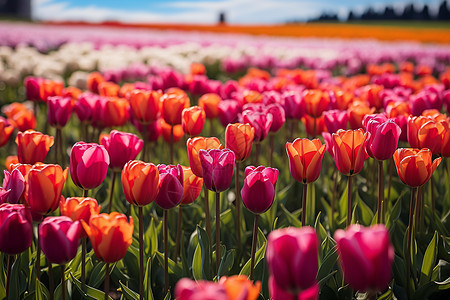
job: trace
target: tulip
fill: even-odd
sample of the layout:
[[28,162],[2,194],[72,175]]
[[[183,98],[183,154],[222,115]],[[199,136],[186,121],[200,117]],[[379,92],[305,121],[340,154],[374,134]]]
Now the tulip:
[[130,106],[130,112],[133,118],[134,118],[139,122],[143,124],[147,124],[155,121],[159,118],[160,110],[160,99],[163,94],[159,91],[150,91],[134,90],[129,94],[128,98]]
[[318,269],[318,240],[314,229],[310,227],[297,228],[291,227],[280,229],[271,232],[268,237],[266,253],[266,260],[268,264],[270,273],[277,286],[284,291],[295,294],[313,287],[316,283],[316,277]]
[[90,122],[92,121],[93,113],[97,100],[98,102],[100,97],[98,95],[87,92],[86,92],[79,95],[78,100],[74,106],[74,111],[78,118],[81,122]]
[[5,160],[5,168],[9,171],[11,172],[13,168],[11,167],[14,165],[19,164],[18,157],[16,156],[7,156]]
[[345,279],[353,289],[360,291],[382,291],[386,289],[392,277],[391,267],[394,259],[394,249],[390,242],[388,230],[384,225],[374,225],[368,228],[357,225],[352,225],[346,231],[339,229],[335,232],[334,237],[336,241],[340,264],[344,274]]
[[139,206],[144,206],[150,204],[156,197],[159,191],[160,179],[160,175],[157,167],[153,164],[140,161],[129,161],[124,167],[122,171],[122,184],[126,200],[131,204]]
[[34,101],[38,101],[41,100],[40,93],[40,88],[41,82],[45,79],[31,76],[29,76],[25,78],[24,83],[26,98],[28,100]]
[[284,109],[286,114],[286,118],[289,119],[295,119],[299,120],[305,113],[306,109],[306,104],[303,97],[301,93],[294,91],[285,91],[281,96],[283,100],[282,101],[284,104]]
[[104,146],[93,143],[77,142],[72,148],[70,158],[70,171],[73,182],[79,187],[85,190],[93,189],[101,184],[105,179],[110,161],[108,153]]
[[183,205],[187,205],[192,203],[197,199],[200,194],[203,184],[203,178],[197,176],[192,172],[191,168],[185,167],[183,167],[183,188],[184,192],[183,193],[183,197],[180,204]]
[[192,171],[195,175],[199,177],[203,177],[202,165],[199,156],[199,151],[203,149],[203,150],[214,149],[222,149],[223,147],[218,138],[214,137],[207,138],[205,137],[196,137],[194,138],[189,138],[187,142],[187,148],[189,163]]
[[225,134],[225,141],[226,147],[234,152],[236,158],[236,162],[242,162],[247,159],[250,155],[252,147],[252,143],[254,138],[254,134],[255,130],[251,125],[247,124],[236,123],[234,124],[230,124],[226,127]]
[[165,122],[173,126],[174,125],[181,124],[182,117],[182,113],[183,109],[189,107],[190,101],[186,94],[183,92],[175,91],[177,92],[167,93],[162,96],[160,100],[162,103],[162,116]]
[[98,93],[100,96],[111,97],[117,97],[120,89],[120,86],[113,82],[105,81],[103,82],[101,82],[98,86]]
[[317,118],[321,116],[324,111],[328,110],[328,109],[330,102],[329,94],[324,92],[322,92],[319,90],[307,90],[304,94],[304,100],[306,104],[306,113],[314,118]]
[[318,118],[314,118],[306,114],[300,120],[304,123],[306,132],[308,136],[315,137],[319,134],[320,134],[326,130],[324,121],[324,117],[322,116]]
[[256,167],[250,166],[245,169],[245,178],[243,187],[241,191],[242,199],[247,209],[257,215],[263,213],[269,209],[273,202],[275,194],[275,187],[278,176],[278,169],[272,168],[266,168],[262,166]]
[[5,203],[0,205],[0,251],[10,255],[15,255],[20,253],[29,248],[32,242],[33,232],[31,211],[29,207],[18,204],[11,204]]
[[363,102],[353,102],[349,107],[347,111],[348,113],[350,128],[354,130],[361,128],[362,128],[362,121],[365,115],[372,114],[375,112],[375,108],[371,108],[366,104]]
[[6,115],[8,116],[8,121],[16,128],[20,131],[26,131],[30,129],[34,129],[36,126],[36,119],[34,115],[33,111],[26,109],[22,110],[21,110],[14,114],[10,116]]
[[275,300],[317,300],[319,297],[319,286],[320,285],[316,284],[309,288],[301,292],[297,295],[295,295],[278,287],[272,275],[268,280],[269,287],[269,291],[270,299]]
[[72,99],[67,97],[57,96],[52,97],[48,97],[47,104],[48,110],[47,109],[48,116],[48,121],[50,125],[54,127],[61,128],[65,126],[69,120],[72,112]]
[[109,135],[105,136],[101,139],[100,144],[104,146],[109,155],[110,159],[110,167],[116,172],[122,170],[125,164],[129,161],[135,159],[143,147],[144,142],[135,135],[130,133],[112,130]]
[[363,87],[362,92],[359,97],[364,101],[368,102],[370,106],[370,107],[374,107],[378,110],[380,110],[383,106],[382,100],[381,99],[379,95],[380,93],[384,88],[383,86],[375,84],[371,84]]
[[47,217],[39,226],[40,245],[42,250],[50,263],[63,264],[68,262],[76,256],[78,246],[81,232],[81,226],[78,220],[74,222],[68,217],[64,216],[58,217]]
[[185,108],[182,112],[182,128],[188,135],[193,136],[199,135],[202,131],[204,126],[206,117],[205,112],[201,106],[192,106],[194,107]]
[[100,83],[104,82],[105,80],[101,74],[97,72],[93,72],[89,74],[86,79],[87,84],[87,88],[92,92],[94,93],[98,93],[99,92],[98,88],[99,88]]
[[7,196],[4,202],[8,201],[8,202],[13,204],[17,204],[22,197],[25,190],[25,179],[21,172],[17,169],[14,169],[10,172],[4,169],[4,174],[5,176],[1,187],[5,190],[10,190],[10,192]]
[[101,118],[102,126],[105,127],[123,126],[127,122],[129,118],[129,104],[125,99],[121,98],[109,98],[105,101],[105,105],[101,111]]
[[225,100],[220,102],[218,106],[219,118],[220,121],[223,126],[227,126],[228,124],[236,122],[238,118],[238,115],[241,109],[241,104],[236,100]]
[[330,133],[334,133],[338,131],[339,129],[346,130],[347,128],[348,119],[348,115],[346,111],[336,110],[328,110],[330,111],[325,111],[323,115],[324,119],[324,122],[328,132]]
[[98,215],[90,216],[89,224],[82,220],[81,222],[90,240],[95,253],[98,258],[107,263],[113,263],[123,258],[132,242],[132,236],[134,225],[133,219],[130,216],[129,221],[125,215],[114,212],[110,214],[103,213]]
[[273,115],[269,113],[267,114],[256,112],[246,111],[242,114],[244,123],[247,123],[251,125],[255,130],[255,135],[254,139],[256,142],[260,142],[264,140],[266,137],[272,125],[273,121]]
[[211,119],[213,119],[219,116],[219,111],[218,107],[222,100],[220,96],[216,94],[212,93],[208,93],[201,96],[199,99],[198,105],[204,110],[206,114],[206,118]]
[[210,190],[216,192],[220,192],[224,191],[229,188],[234,170],[235,157],[234,152],[228,149],[211,149],[207,150],[201,149],[198,153],[202,168],[203,177],[205,186]]
[[178,281],[175,290],[175,299],[182,300],[228,300],[230,299],[223,285],[215,282],[204,281],[204,280],[195,281],[188,278],[183,278]]
[[437,121],[429,117],[420,116],[418,117],[414,117],[410,116],[408,119],[407,128],[407,133],[408,141],[413,148],[426,148],[430,149],[433,154],[439,154],[442,146],[443,136],[445,133],[445,127],[442,122]]
[[450,157],[450,120],[446,120],[448,121],[442,121],[441,123],[445,130],[442,133],[442,146],[440,152],[440,154],[444,157]]
[[54,138],[36,131],[30,130],[23,132],[19,132],[16,138],[16,143],[18,146],[18,158],[20,163],[33,164],[39,162],[43,162],[50,148],[53,144]]
[[[66,199],[62,198],[59,204],[61,215],[68,217],[73,221],[79,221],[84,220],[85,222],[89,222],[90,217],[99,214],[101,208],[95,199],[88,197],[71,197]],[[87,236],[82,227],[82,233],[81,235],[83,238]]]
[[261,290],[261,283],[262,282],[258,281],[254,284],[247,276],[243,275],[236,275],[228,277],[225,276],[220,278],[219,282],[225,289],[229,299],[238,300],[236,299],[249,300],[255,300],[259,298],[259,294]]
[[13,131],[14,131],[14,127],[5,119],[6,118],[0,117],[0,147],[1,147],[7,144]]
[[71,98],[71,99],[76,101],[78,98],[82,93],[82,91],[81,90],[77,88],[72,86],[68,86],[62,90],[61,96]]
[[184,129],[183,131],[183,126],[180,124],[172,126],[164,121],[165,120],[161,120],[161,132],[163,137],[166,142],[170,144],[174,144],[178,142],[182,139],[185,134]]
[[51,165],[43,164],[41,165],[34,165],[30,170],[27,176],[27,185],[25,198],[32,212],[44,215],[53,212],[59,207],[59,203],[62,197],[61,193],[67,178],[68,169],[63,170],[59,165]]

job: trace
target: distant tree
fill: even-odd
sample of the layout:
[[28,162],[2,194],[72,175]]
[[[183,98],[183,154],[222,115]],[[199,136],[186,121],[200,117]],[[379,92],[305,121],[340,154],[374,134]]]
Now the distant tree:
[[225,24],[226,22],[226,16],[225,12],[220,12],[219,15],[219,24]]
[[388,6],[385,7],[384,13],[381,18],[381,19],[386,20],[392,20],[396,19],[396,16],[393,7],[388,5]]
[[421,19],[424,20],[430,20],[431,18],[429,13],[429,9],[427,4],[426,3],[423,7],[421,14]]
[[412,20],[414,17],[414,5],[411,3],[406,5],[403,12],[402,17],[403,20]]
[[450,20],[450,12],[447,5],[447,1],[442,1],[439,7],[438,18],[439,20],[443,20],[448,21]]
[[347,21],[352,21],[356,19],[352,10],[350,10],[347,18]]

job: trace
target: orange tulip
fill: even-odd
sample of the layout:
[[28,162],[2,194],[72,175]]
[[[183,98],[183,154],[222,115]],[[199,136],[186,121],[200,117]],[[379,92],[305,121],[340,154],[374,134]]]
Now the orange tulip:
[[0,117],[0,147],[4,146],[9,140],[11,135],[14,130],[14,128],[7,120],[2,117]]
[[291,174],[295,180],[307,184],[316,181],[320,174],[323,156],[325,152],[325,146],[317,139],[312,140],[306,139],[298,139],[291,143],[286,143],[286,149],[289,159],[289,167]]
[[[17,161],[18,162],[12,162],[10,163],[8,171],[10,172],[15,169],[18,169],[25,179],[26,180],[27,180],[27,176],[29,172],[34,165],[28,164],[22,164]],[[38,165],[37,163],[36,165]]]
[[114,212],[110,214],[101,213],[103,214],[91,216],[88,225],[83,219],[81,222],[84,229],[89,237],[96,256],[103,261],[107,263],[113,263],[123,258],[132,242],[134,225],[133,219],[130,216],[129,221],[125,215]]
[[365,102],[357,101],[358,102],[353,102],[349,107],[347,111],[348,111],[349,121],[350,127],[355,130],[363,127],[362,125],[362,121],[365,115],[372,114],[376,111],[374,107],[370,108]]
[[119,97],[128,99],[131,93],[131,92],[135,90],[135,84],[133,83],[124,83],[120,88],[118,95]]
[[180,204],[183,205],[187,205],[193,203],[198,197],[201,191],[203,184],[203,178],[197,176],[192,172],[191,168],[185,167],[183,165],[183,188],[184,190],[183,197]]
[[220,96],[214,93],[207,93],[200,97],[198,102],[200,107],[204,109],[206,114],[206,118],[210,119],[218,117],[219,113],[219,111],[218,106],[221,101],[222,100]]
[[122,98],[115,98],[113,97],[108,99],[105,104],[102,114],[102,122],[104,127],[122,126],[128,121],[129,117],[129,106],[128,101]]
[[254,137],[254,129],[251,125],[247,124],[236,123],[234,124],[228,124],[225,133],[225,140],[226,148],[232,150],[235,154],[236,162],[241,162],[249,157],[252,149],[252,145]]
[[205,122],[206,116],[205,112],[203,108],[199,106],[191,106],[193,107],[185,108],[182,112],[182,127],[185,132],[191,136],[195,136],[200,134],[203,129]]
[[442,158],[438,158],[432,161],[432,154],[429,149],[401,148],[396,150],[393,156],[400,179],[406,184],[411,187],[418,187],[424,185],[430,178],[437,167],[440,163]]
[[52,212],[58,208],[60,201],[62,197],[61,193],[67,178],[68,170],[67,168],[63,171],[59,165],[47,164],[35,164],[29,171],[27,177],[25,198],[32,211],[44,215]]
[[131,204],[139,206],[144,206],[154,201],[158,193],[160,180],[158,168],[153,163],[146,163],[141,161],[133,160],[126,163],[122,171],[122,185],[126,200]]
[[331,152],[337,167],[340,172],[345,175],[350,176],[358,174],[362,169],[364,162],[368,157],[368,155],[365,149],[369,136],[367,132],[366,133],[361,129],[356,130],[338,130],[337,133],[332,134],[332,147]]
[[33,111],[29,110],[24,104],[20,103],[13,103],[3,107],[2,110],[5,114],[12,125],[20,131],[24,131],[30,129],[34,129],[36,125],[36,120]]
[[190,68],[190,74],[193,75],[204,75],[206,73],[206,69],[204,65],[200,63],[191,63]]
[[320,117],[324,111],[329,109],[328,108],[330,103],[330,98],[328,92],[323,92],[319,90],[307,90],[304,94],[304,98],[306,105],[306,113],[311,116],[315,118]]
[[171,125],[181,124],[182,114],[183,109],[189,107],[190,101],[187,95],[183,91],[179,90],[171,89],[171,91],[166,93],[162,96],[160,100],[162,103],[162,116],[165,122]]
[[[316,118],[314,118],[308,115],[304,115],[301,119],[305,126],[306,133],[310,136],[314,137],[323,132],[326,131],[325,125],[324,118],[323,116]],[[314,130],[314,126],[316,127]],[[315,126],[314,124],[315,121]]]
[[442,133],[442,144],[440,154],[444,157],[450,157],[450,120],[448,119],[446,120],[440,121],[440,122],[445,129]]
[[228,299],[233,300],[254,300],[258,299],[261,288],[261,282],[258,281],[254,284],[247,276],[243,275],[235,275],[230,277],[221,277],[219,283],[223,285],[228,295]]
[[24,132],[19,132],[16,138],[16,143],[18,146],[18,158],[20,163],[34,164],[37,162],[43,162],[50,148],[54,142],[54,138],[39,132],[31,130],[28,130]]
[[161,91],[150,91],[134,90],[129,94],[128,98],[130,105],[130,111],[133,117],[141,123],[146,124],[156,121],[158,119],[160,112],[160,99],[162,95]]
[[83,92],[79,89],[75,87],[71,86],[70,86],[63,89],[61,95],[63,97],[68,97],[73,99],[71,100],[77,100],[79,95]]
[[[72,219],[72,221],[79,221],[84,220],[85,222],[89,222],[90,217],[94,215],[98,215],[100,212],[101,207],[100,207],[95,199],[88,197],[71,197],[66,199],[62,198],[59,205],[60,209],[61,216],[66,216]],[[83,228],[82,232],[82,236],[86,238],[86,234]]]
[[18,164],[19,164],[18,157],[16,156],[7,156],[5,160],[5,168],[10,172],[12,171],[13,167],[13,165]]
[[41,82],[40,89],[40,97],[43,101],[47,101],[48,96],[49,97],[56,96],[60,96],[62,93],[64,86],[63,82],[56,81],[50,80],[44,80]]
[[93,72],[88,75],[86,80],[87,82],[87,88],[91,91],[95,93],[98,93],[99,89],[98,91],[99,84],[105,81],[105,80],[102,75],[98,72]]
[[382,108],[383,107],[383,103],[381,98],[380,98],[379,94],[384,88],[383,86],[374,84],[371,84],[364,87],[363,86],[362,92],[360,96],[361,99],[369,103],[370,107],[374,107],[378,110]]
[[252,103],[262,103],[263,99],[263,96],[259,92],[251,90],[244,90],[243,95],[243,104]]
[[101,82],[98,86],[98,91],[99,95],[109,97],[118,97],[120,86],[115,83],[107,81],[103,81],[105,82]]
[[354,98],[354,95],[351,93],[340,90],[336,90],[334,93],[336,100],[335,104],[337,109],[342,110],[346,110],[352,102]]
[[205,137],[197,137],[193,138],[189,138],[187,142],[188,157],[190,166],[192,171],[195,175],[199,177],[203,177],[202,168],[201,163],[199,157],[199,151],[203,149],[205,150],[210,149],[222,149],[223,147],[218,138],[214,137],[207,138]]
[[165,141],[168,143],[176,143],[182,139],[185,133],[181,124],[175,125],[173,127],[173,136],[171,141],[171,130],[172,126],[164,121],[165,120],[161,120],[161,132]]
[[434,154],[439,154],[441,150],[443,139],[445,132],[446,127],[445,127],[443,122],[439,122],[434,120],[430,117],[422,117],[424,116],[412,117],[408,117],[407,132],[408,141],[411,147],[418,148],[428,148]]

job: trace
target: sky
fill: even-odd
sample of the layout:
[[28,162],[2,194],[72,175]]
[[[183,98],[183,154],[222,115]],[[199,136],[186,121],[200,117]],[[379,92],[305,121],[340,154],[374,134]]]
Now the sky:
[[347,17],[349,9],[360,13],[370,6],[380,9],[390,4],[400,10],[407,3],[415,2],[420,8],[426,2],[430,7],[430,12],[438,7],[440,0],[428,0],[414,1],[400,0],[392,1],[370,0],[244,0],[114,0],[32,0],[33,19],[38,20],[62,20],[98,22],[114,20],[131,23],[188,23],[207,24],[216,23],[220,12],[225,12],[228,24],[264,24],[283,23],[289,20],[304,20],[318,16],[323,12],[336,12],[342,19]]

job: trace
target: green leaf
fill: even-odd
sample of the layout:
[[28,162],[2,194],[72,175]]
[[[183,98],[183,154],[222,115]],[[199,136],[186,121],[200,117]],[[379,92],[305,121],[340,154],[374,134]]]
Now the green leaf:
[[325,278],[325,277],[331,273],[338,259],[337,248],[334,248],[334,249],[328,252],[322,262],[322,263],[319,268],[317,275],[317,280],[320,281]]
[[421,271],[420,279],[419,283],[419,287],[428,282],[431,280],[431,272],[433,269],[437,255],[438,245],[438,233],[439,232],[435,231],[434,235],[427,248],[424,256]]
[[203,278],[202,258],[201,248],[200,245],[197,245],[196,250],[195,249],[192,265],[192,270],[193,276],[195,280],[202,280]]
[[228,275],[228,273],[232,267],[233,266],[236,254],[236,250],[234,249],[230,249],[232,250],[227,251],[221,261],[218,271],[218,276],[220,277],[226,275]]
[[[401,198],[398,198],[398,199],[391,210],[386,214],[387,216],[386,227],[389,228],[390,228],[394,221],[398,219],[400,217],[401,209]],[[403,193],[402,194],[403,196]]]
[[302,225],[300,220],[285,208],[283,204],[280,204],[280,206],[282,210],[286,216],[289,224],[295,227],[299,227],[299,229]]
[[[82,290],[80,281],[74,277],[73,273],[71,271],[70,275],[70,279],[80,293],[84,299],[93,300],[104,299],[105,293],[97,289],[87,285],[85,291]],[[108,299],[112,300],[113,299],[109,296],[108,295]]]
[[393,298],[393,292],[391,288],[390,287],[387,291],[380,296],[378,296],[377,300],[392,300]]
[[374,214],[370,208],[367,205],[360,197],[359,199],[359,194],[357,192],[358,201],[358,205],[357,205],[359,212],[359,220],[362,225],[369,226],[374,218]]
[[49,293],[46,287],[42,282],[38,281],[38,283],[36,286],[35,294],[36,298],[36,300],[40,300],[49,299]]
[[[259,249],[256,251],[255,256],[255,266],[257,265],[260,260],[264,258],[265,254],[266,247],[267,241],[264,235],[260,229],[258,227],[258,241]],[[250,258],[243,267],[240,273],[240,275],[245,275],[249,276],[250,274],[251,262],[251,258]]]
[[11,300],[20,299],[20,287],[19,283],[20,277],[20,261],[23,254],[19,254],[13,264],[11,270],[10,286],[9,291],[9,299]]
[[439,291],[447,290],[450,289],[450,277],[445,280],[445,281],[441,282],[431,281],[418,288],[411,299],[415,300],[428,299],[429,296]]
[[91,273],[90,277],[87,283],[88,285],[92,287],[97,288],[103,283],[105,276],[106,269],[106,265],[104,262],[100,261],[98,261]]
[[138,300],[140,299],[139,294],[133,291],[122,283],[123,282],[119,281],[120,289],[120,290],[125,298],[125,299],[130,300]]
[[152,257],[149,257],[149,259],[147,261],[144,279],[144,288],[146,292],[146,299],[149,300],[153,300],[152,286],[151,277],[151,268],[152,258],[154,258],[154,256]]
[[[171,259],[169,257],[168,262],[168,268],[169,274],[174,274],[176,277],[181,278],[182,276],[182,268],[176,263]],[[164,254],[157,251],[156,254],[156,256],[161,265],[164,266]]]
[[153,255],[157,250],[158,252],[158,233],[157,228],[155,224],[154,218],[152,218],[149,227],[144,234],[145,248],[145,253],[149,256]]
[[[212,275],[210,263],[211,254],[210,251],[210,242],[207,234],[205,230],[198,226],[197,227],[197,234],[201,251],[201,257],[202,275],[203,279],[212,280]],[[197,248],[196,251],[197,253]],[[195,257],[195,252],[194,255]]]

